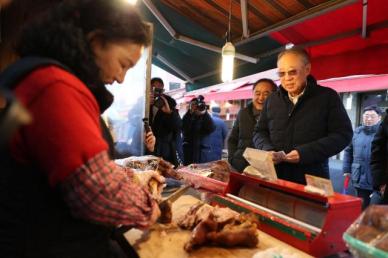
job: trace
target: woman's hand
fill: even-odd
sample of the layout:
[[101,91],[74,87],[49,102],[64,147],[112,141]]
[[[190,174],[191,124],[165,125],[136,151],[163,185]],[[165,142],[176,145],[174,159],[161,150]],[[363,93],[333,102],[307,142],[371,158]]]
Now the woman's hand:
[[161,194],[165,185],[165,178],[162,176],[156,171],[152,170],[148,170],[148,171],[139,172],[135,172],[135,179],[138,183],[149,191],[154,199],[158,201],[161,200]]
[[146,149],[150,152],[154,152],[155,148],[156,138],[153,134],[152,131],[149,131],[149,132],[145,134],[144,138],[145,146],[146,144]]

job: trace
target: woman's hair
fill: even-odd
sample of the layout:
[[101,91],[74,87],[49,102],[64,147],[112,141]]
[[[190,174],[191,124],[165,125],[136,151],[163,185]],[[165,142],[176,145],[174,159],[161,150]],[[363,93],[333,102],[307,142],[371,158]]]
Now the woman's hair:
[[32,24],[28,24],[23,33],[17,47],[17,51],[20,56],[35,56],[48,57],[57,60],[69,68],[78,77],[93,91],[93,88],[99,87],[104,84],[99,77],[100,71],[94,60],[94,55],[88,37],[92,31],[96,37],[101,40],[103,44],[107,42],[122,41],[127,41],[146,46],[148,45],[150,41],[148,28],[134,8],[123,0],[65,0],[51,9]]
[[276,83],[272,80],[267,78],[263,78],[258,80],[253,84],[253,86],[252,90],[254,91],[257,85],[260,83],[264,82],[270,84],[272,87],[271,91],[274,92],[276,91],[278,87],[277,87]]

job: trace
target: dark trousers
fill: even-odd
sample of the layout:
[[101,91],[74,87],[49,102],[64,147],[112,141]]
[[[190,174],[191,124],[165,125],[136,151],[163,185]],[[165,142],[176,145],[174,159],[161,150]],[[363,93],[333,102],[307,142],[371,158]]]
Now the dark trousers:
[[370,202],[370,195],[371,195],[373,191],[371,190],[363,189],[359,188],[355,188],[357,197],[363,198],[362,199],[362,208],[363,210],[368,207],[368,206]]

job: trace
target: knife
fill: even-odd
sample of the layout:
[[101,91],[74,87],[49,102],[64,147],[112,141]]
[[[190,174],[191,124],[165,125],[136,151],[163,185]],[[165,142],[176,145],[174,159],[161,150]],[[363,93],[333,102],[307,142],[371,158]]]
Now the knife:
[[159,209],[160,207],[161,214],[158,220],[159,223],[166,224],[171,223],[172,219],[172,203],[175,201],[187,191],[190,187],[190,185],[187,185],[182,187],[167,197],[162,200],[159,204]]

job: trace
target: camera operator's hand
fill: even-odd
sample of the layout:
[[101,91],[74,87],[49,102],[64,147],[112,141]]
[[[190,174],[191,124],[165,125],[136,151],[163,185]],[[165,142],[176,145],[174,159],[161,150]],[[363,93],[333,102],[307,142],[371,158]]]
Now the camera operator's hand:
[[163,96],[161,96],[161,98],[164,102],[164,104],[162,108],[161,107],[161,111],[167,114],[171,114],[172,112],[172,111],[168,103],[167,99]]
[[202,111],[201,111],[197,109],[194,114],[197,116],[201,116],[204,115],[207,111],[207,109],[206,109]]
[[144,135],[144,140],[146,147],[149,152],[153,152],[155,148],[156,139],[153,133],[151,132],[153,131],[150,131]]

